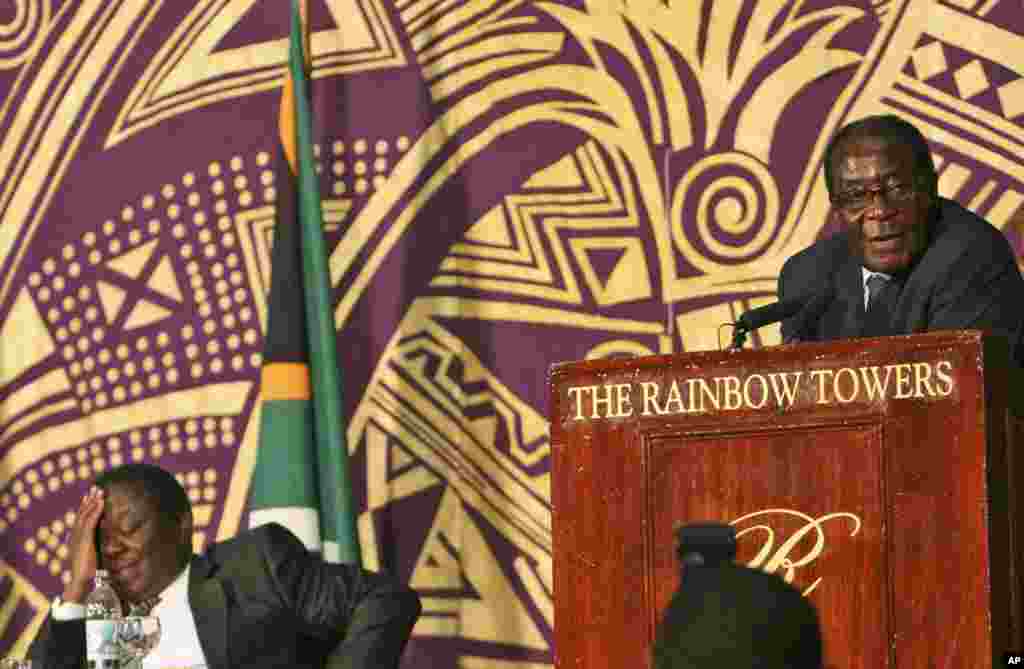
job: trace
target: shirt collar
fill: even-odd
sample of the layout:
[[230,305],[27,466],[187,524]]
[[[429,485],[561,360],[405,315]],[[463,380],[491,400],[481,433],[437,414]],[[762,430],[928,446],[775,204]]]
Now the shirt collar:
[[891,280],[895,277],[892,275],[880,272],[875,272],[868,269],[862,266],[861,268],[862,272],[862,283],[865,287],[869,279],[873,276],[880,276],[887,280]]
[[188,562],[178,576],[159,594],[159,601],[157,608],[164,604],[183,600],[187,600],[189,578],[191,567],[191,562]]

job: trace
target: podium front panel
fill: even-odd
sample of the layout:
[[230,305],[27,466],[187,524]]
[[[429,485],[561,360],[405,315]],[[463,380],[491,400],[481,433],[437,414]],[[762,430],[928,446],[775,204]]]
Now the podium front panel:
[[1020,564],[1011,477],[1015,464],[1006,437],[1005,369],[987,367],[985,343],[979,333],[946,333],[851,342],[556,365],[551,374],[551,427],[556,667],[563,669],[646,668],[660,616],[680,581],[674,531],[683,523],[709,521],[735,525],[738,535],[738,561],[779,575],[811,599],[819,612],[828,668],[987,667],[1020,639]]
[[884,543],[886,527],[882,428],[877,422],[849,426],[800,428],[711,435],[689,434],[646,436],[643,457],[648,461],[644,480],[646,510],[638,510],[650,529],[650,584],[654,605],[652,612],[664,610],[678,585],[679,566],[674,549],[675,528],[686,520],[710,519],[731,524],[737,529],[738,562],[778,574],[800,590],[813,597],[823,618],[823,625],[842,636],[850,666],[888,667],[884,639],[888,637],[888,607],[865,607],[865,603],[887,602],[891,594],[886,576]]

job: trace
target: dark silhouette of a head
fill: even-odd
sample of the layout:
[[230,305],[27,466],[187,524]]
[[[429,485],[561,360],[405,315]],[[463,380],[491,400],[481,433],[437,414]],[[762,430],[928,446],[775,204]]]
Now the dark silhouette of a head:
[[727,562],[709,566],[688,566],[684,569],[682,582],[666,610],[659,628],[653,652],[654,669],[818,669],[822,668],[822,645],[817,614],[813,606],[794,588],[775,575]]

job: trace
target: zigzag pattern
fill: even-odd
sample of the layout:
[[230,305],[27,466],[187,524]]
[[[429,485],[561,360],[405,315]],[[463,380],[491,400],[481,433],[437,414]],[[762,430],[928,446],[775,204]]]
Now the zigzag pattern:
[[[552,623],[550,510],[547,474],[529,476],[522,470],[548,455],[549,445],[545,419],[507,390],[457,338],[432,321],[419,321],[387,353],[351,424],[348,438],[366,452],[368,511],[388,513],[405,499],[415,498],[416,507],[430,506],[431,526],[419,550],[410,582],[423,596],[424,613],[416,627],[416,634],[511,644],[530,653],[545,653]],[[499,566],[510,561],[516,566],[514,579]],[[501,538],[501,557],[495,554],[494,537]]]
[[[652,290],[638,234],[623,233],[624,229],[639,232],[632,190],[624,178],[622,190],[595,144],[588,143],[569,156],[532,178],[519,193],[507,195],[503,204],[490,212],[472,228],[467,238],[453,247],[430,286],[437,288],[457,287],[482,294],[500,293],[513,296],[536,298],[560,304],[580,305],[584,299],[583,285],[589,297],[601,305],[651,296]],[[601,271],[592,262],[588,251],[601,248],[620,251],[618,263],[633,264],[620,286],[608,285],[615,271]],[[490,234],[485,237],[478,229],[490,226]],[[609,236],[595,237],[594,232],[606,232]],[[577,272],[582,275],[582,287]]]

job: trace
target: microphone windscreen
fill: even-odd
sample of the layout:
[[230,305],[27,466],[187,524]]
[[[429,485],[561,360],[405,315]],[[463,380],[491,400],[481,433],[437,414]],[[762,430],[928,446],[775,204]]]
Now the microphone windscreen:
[[793,316],[800,312],[806,302],[806,298],[793,298],[779,301],[749,310],[742,314],[737,321],[738,325],[748,330],[754,330],[766,325],[784,320]]

